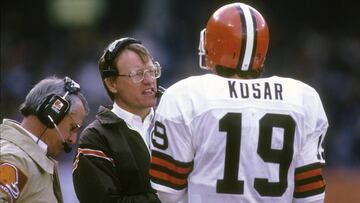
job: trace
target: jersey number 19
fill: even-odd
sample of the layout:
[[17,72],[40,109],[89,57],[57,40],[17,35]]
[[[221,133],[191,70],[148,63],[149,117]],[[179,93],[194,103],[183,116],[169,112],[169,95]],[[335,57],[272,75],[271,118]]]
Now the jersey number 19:
[[[272,114],[265,114],[259,121],[259,139],[257,149],[257,153],[265,163],[274,163],[279,164],[279,182],[269,182],[269,180],[264,178],[255,178],[254,183],[254,187],[261,196],[281,196],[285,191],[287,187],[287,175],[292,160],[295,129],[296,124],[294,120],[290,115]],[[244,194],[244,181],[238,179],[238,174],[240,158],[241,134],[242,134],[241,129],[242,113],[228,113],[219,120],[219,130],[227,133],[224,175],[223,179],[218,179],[217,182],[216,189],[217,193],[238,194]],[[273,127],[282,128],[284,133],[283,145],[282,149],[275,149],[271,148],[272,132]]]

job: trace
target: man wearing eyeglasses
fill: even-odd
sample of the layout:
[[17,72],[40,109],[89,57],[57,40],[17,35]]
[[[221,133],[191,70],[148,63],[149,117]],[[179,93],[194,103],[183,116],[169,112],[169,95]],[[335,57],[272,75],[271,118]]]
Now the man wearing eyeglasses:
[[95,120],[82,132],[80,136],[78,152],[74,160],[73,177],[75,191],[80,202],[137,202],[141,203],[160,202],[155,191],[151,187],[148,173],[150,165],[149,140],[146,136],[154,115],[153,107],[156,103],[157,83],[156,79],[161,76],[161,67],[153,58],[147,49],[138,40],[131,38],[121,38],[111,43],[104,52],[99,61],[99,69],[105,89],[113,102],[112,106],[101,106]]

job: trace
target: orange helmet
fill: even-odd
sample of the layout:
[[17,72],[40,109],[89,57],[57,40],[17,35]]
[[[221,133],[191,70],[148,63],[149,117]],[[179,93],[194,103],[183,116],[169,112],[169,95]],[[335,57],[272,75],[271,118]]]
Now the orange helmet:
[[248,72],[250,71],[261,72],[265,59],[268,47],[269,39],[269,33],[267,23],[261,14],[255,9],[243,3],[233,3],[223,6],[215,11],[208,21],[206,28],[200,32],[199,54],[200,58],[200,67],[206,69],[213,69],[217,64],[226,68],[235,69],[239,72]]

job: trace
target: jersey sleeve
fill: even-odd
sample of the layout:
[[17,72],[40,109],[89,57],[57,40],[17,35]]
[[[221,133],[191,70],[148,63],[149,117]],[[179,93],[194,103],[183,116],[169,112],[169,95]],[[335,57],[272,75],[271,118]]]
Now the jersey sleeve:
[[306,98],[307,101],[305,106],[307,107],[305,117],[306,119],[305,124],[306,132],[302,140],[302,145],[301,150],[297,159],[295,171],[295,186],[294,195],[296,202],[306,202],[324,199],[325,186],[325,182],[322,175],[322,168],[325,164],[323,143],[328,126],[328,121],[322,104],[319,96],[315,91],[311,96]]
[[[187,112],[189,105],[187,100],[183,100],[166,91],[156,111],[155,118],[155,125],[151,134],[151,160],[150,175],[153,188],[159,191],[159,194],[163,194],[163,196],[171,197],[172,201],[181,199],[185,193],[187,186],[187,179],[193,167],[194,151],[192,145],[190,134],[190,129],[184,117]],[[162,200],[170,201],[168,198]],[[163,197],[159,195],[160,199]]]

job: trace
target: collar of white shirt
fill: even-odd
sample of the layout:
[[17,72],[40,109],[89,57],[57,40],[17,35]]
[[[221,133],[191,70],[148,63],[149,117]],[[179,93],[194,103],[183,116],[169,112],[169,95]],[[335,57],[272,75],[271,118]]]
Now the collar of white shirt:
[[[46,153],[47,153],[47,147],[48,147],[46,143],[45,143],[36,136],[30,132],[26,129],[22,127],[20,123],[16,122],[13,123],[18,126],[18,127],[23,129],[38,145],[41,149],[43,151]],[[41,136],[40,134],[39,136]]]
[[154,116],[154,111],[152,107],[150,113],[146,116],[143,122],[140,116],[134,114],[127,111],[123,109],[115,103],[114,103],[111,111],[120,118],[123,119],[129,128],[136,131],[140,134],[147,146],[149,146],[148,132],[152,119]]

